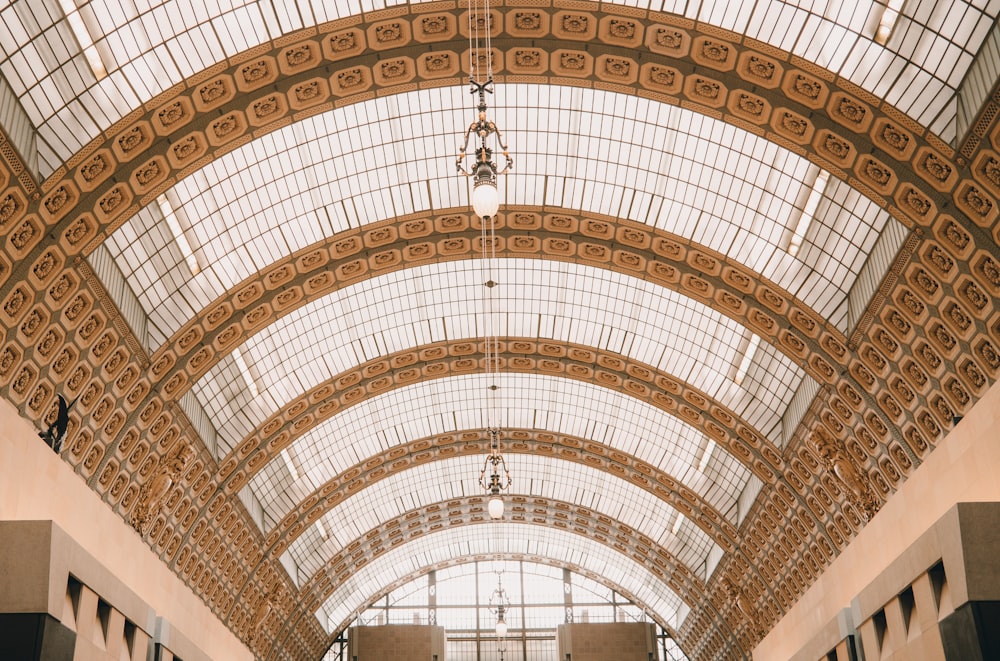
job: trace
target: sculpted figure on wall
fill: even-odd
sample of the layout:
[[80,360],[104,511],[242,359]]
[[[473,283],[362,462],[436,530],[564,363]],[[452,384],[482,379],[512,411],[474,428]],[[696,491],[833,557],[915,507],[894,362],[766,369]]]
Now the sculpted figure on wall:
[[880,507],[880,502],[875,494],[868,476],[858,469],[842,444],[824,429],[820,427],[813,431],[810,437],[811,444],[828,470],[832,472],[846,488],[845,492],[867,522],[876,514]]
[[151,477],[141,488],[137,502],[130,516],[130,523],[135,530],[141,534],[146,532],[150,523],[159,512],[163,500],[195,455],[194,450],[189,446],[181,444],[173,453],[164,457],[154,471]]
[[266,621],[281,599],[283,595],[283,589],[280,583],[276,583],[273,587],[268,590],[261,593],[261,598],[250,620],[248,636],[250,646],[255,647],[262,642]]
[[722,586],[730,602],[736,605],[738,611],[746,621],[748,629],[755,638],[760,636],[762,632],[758,622],[757,614],[750,600],[744,591],[728,576],[724,576],[722,580]]

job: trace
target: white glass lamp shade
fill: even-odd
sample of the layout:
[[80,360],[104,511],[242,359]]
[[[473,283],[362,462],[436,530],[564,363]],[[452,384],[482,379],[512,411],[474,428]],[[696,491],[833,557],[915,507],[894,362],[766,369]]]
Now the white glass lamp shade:
[[498,495],[492,495],[488,502],[488,512],[491,519],[498,520],[502,518],[504,513],[505,508],[503,499]]
[[499,619],[496,625],[495,631],[498,637],[505,637],[508,631],[508,625],[503,619]]
[[492,217],[497,213],[499,206],[499,195],[495,182],[489,181],[480,181],[475,184],[472,195],[472,206],[475,213],[482,218],[488,218]]

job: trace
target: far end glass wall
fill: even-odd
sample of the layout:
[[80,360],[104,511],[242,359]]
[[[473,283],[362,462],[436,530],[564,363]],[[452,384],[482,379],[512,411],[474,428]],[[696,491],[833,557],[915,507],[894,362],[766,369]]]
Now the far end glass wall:
[[[556,630],[559,624],[575,622],[653,622],[652,618],[640,607],[617,592],[581,575],[557,567],[521,561],[477,561],[431,572],[391,592],[362,613],[350,626],[372,626],[388,624],[435,624],[446,628],[447,661],[558,661]],[[657,625],[659,661],[688,661],[669,634]],[[501,583],[510,603],[505,618],[509,632],[501,642],[496,633],[495,590]],[[346,630],[335,641],[323,661],[349,661]]]

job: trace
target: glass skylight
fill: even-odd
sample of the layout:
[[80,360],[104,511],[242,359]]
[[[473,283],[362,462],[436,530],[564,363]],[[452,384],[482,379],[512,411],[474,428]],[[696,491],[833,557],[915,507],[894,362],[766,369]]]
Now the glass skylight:
[[[499,179],[504,205],[545,205],[621,217],[666,230],[726,255],[785,288],[846,333],[848,292],[884,224],[897,221],[845,184],[831,184],[816,206],[815,218],[795,257],[787,250],[816,178],[817,168],[792,152],[726,123],[673,106],[610,92],[530,85],[504,85],[499,91],[498,122],[518,152],[517,171]],[[454,150],[469,113],[463,89],[446,87],[381,98],[312,117],[262,137],[218,159],[176,185],[169,193],[173,211],[190,229],[184,233],[201,269],[195,274],[162,214],[153,204],[123,225],[106,243],[148,314],[153,350],[201,309],[239,282],[283,257],[342,231],[420,211],[468,207],[467,181],[454,172]]]
[[[581,344],[625,355],[694,385],[737,413],[777,444],[781,440],[781,415],[805,374],[791,359],[763,342],[740,385],[734,381],[745,330],[735,321],[697,301],[644,280],[611,271],[567,263],[536,260],[498,259],[494,279],[499,283],[493,327],[502,336],[550,339]],[[476,340],[483,336],[482,298],[484,277],[477,259],[426,265],[368,279],[310,303],[267,326],[206,373],[193,390],[220,433],[222,456],[275,412],[305,392],[368,361],[443,340]]]
[[[190,76],[243,51],[303,28],[401,3],[391,1],[249,0],[175,0],[171,2],[98,0],[83,3],[79,13],[93,47],[80,42],[58,5],[30,0],[14,0],[0,10],[0,73],[8,80],[35,126],[39,129],[43,177],[128,112]],[[740,33],[820,64],[891,103],[949,141],[954,139],[955,93],[1000,9],[996,2],[939,2],[925,0],[903,3],[902,12],[884,46],[874,40],[885,4],[870,1],[821,3],[768,0],[754,3],[639,0],[623,4],[675,14]],[[83,52],[95,48],[108,75],[100,78]]]
[[[616,476],[593,467],[536,455],[510,455],[507,462],[515,481],[505,496],[532,496],[571,503],[610,517],[644,535],[669,552],[701,579],[706,579],[706,561],[710,552],[719,550],[707,533],[689,523],[673,534],[671,524],[679,512],[655,496]],[[334,555],[384,522],[400,518],[407,512],[462,497],[483,495],[478,482],[481,459],[473,455],[426,463],[370,484],[344,500],[321,518],[322,526],[314,524],[293,542],[287,551],[298,569],[299,580],[303,583],[315,574]]]
[[[648,404],[595,385],[554,377],[502,373],[497,381],[498,407],[504,429],[533,429],[573,435],[598,442],[634,456],[668,474],[705,499],[731,521],[735,521],[737,498],[749,479],[750,471],[723,448],[716,447],[704,472],[697,470],[708,442],[700,431]],[[287,450],[296,466],[297,481],[282,460],[271,461],[249,484],[264,508],[266,532],[308,494],[344,471],[392,447],[440,433],[484,429],[483,395],[494,380],[482,374],[439,379],[405,387],[359,403],[310,430]]]

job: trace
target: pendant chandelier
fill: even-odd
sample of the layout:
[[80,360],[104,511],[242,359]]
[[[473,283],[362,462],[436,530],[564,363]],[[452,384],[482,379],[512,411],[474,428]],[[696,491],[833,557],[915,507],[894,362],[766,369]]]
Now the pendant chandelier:
[[[489,0],[471,0],[469,13],[470,67],[470,92],[476,100],[476,120],[469,125],[456,162],[458,171],[473,179],[471,201],[474,212],[482,219],[492,218],[499,210],[498,175],[507,173],[513,166],[513,160],[510,156],[500,130],[488,116],[487,94],[494,94],[494,80],[491,37],[492,23]],[[501,170],[493,158],[498,148],[504,157],[504,166]],[[472,155],[466,155],[471,141],[474,151]],[[472,159],[468,164],[466,158]]]
[[[470,0],[468,17],[470,94],[474,97],[476,118],[467,128],[456,164],[458,172],[472,178],[471,206],[480,223],[481,273],[484,284],[482,305],[484,342],[484,360],[487,373],[492,377],[484,401],[484,417],[489,446],[489,452],[483,463],[479,479],[480,485],[488,497],[488,514],[492,520],[502,519],[505,507],[501,494],[511,485],[511,477],[501,452],[501,431],[495,398],[498,387],[498,339],[495,327],[494,295],[498,284],[493,276],[496,257],[496,215],[499,209],[498,176],[509,171],[514,166],[500,130],[488,115],[487,95],[494,94],[494,76],[492,60],[491,30],[492,22],[489,0]],[[504,166],[500,170],[493,156],[498,150],[503,154]],[[470,143],[473,152],[469,155]]]
[[506,615],[509,609],[511,603],[507,594],[502,585],[502,572],[497,571],[497,586],[494,590],[489,599],[489,609],[497,618],[495,630],[500,645],[501,655],[503,648],[503,640],[506,636],[508,631],[508,626],[506,620]]

